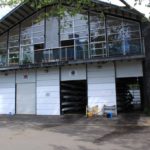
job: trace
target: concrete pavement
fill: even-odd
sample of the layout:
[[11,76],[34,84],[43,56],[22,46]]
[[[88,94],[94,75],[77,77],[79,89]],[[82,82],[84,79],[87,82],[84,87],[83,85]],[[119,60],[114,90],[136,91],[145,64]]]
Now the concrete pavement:
[[40,149],[47,150],[131,150],[138,150],[149,149],[150,143],[150,127],[149,122],[150,118],[145,116],[138,115],[133,117],[124,115],[126,116],[119,116],[118,118],[114,118],[110,120],[106,118],[92,118],[88,119],[83,116],[49,116],[50,117],[44,116],[10,116],[12,117],[4,116],[0,116],[0,146],[2,150],[42,150]]

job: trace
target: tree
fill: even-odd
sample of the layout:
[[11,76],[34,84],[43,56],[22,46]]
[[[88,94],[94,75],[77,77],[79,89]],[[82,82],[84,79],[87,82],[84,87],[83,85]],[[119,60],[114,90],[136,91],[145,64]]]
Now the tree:
[[[65,14],[65,12],[69,13],[72,16],[76,14],[82,10],[83,8],[91,6],[90,7],[97,8],[95,7],[96,5],[91,1],[93,0],[0,0],[0,6],[4,6],[8,5],[9,6],[14,7],[20,4],[24,3],[28,3],[33,7],[36,9],[39,9],[45,7],[43,6],[51,5],[51,11],[50,11],[45,15],[52,16],[56,16],[63,17]],[[126,0],[120,0],[127,8],[134,9]],[[142,4],[143,0],[133,0],[135,1],[135,5],[140,4]],[[101,8],[101,12],[102,11],[109,8]],[[147,7],[150,7],[150,0],[149,0],[149,4],[148,2]]]
[[[104,11],[108,9],[107,7],[100,8],[100,10],[97,6],[96,8],[96,4],[91,0],[0,0],[0,7],[8,6],[13,7],[20,5],[24,3],[28,3],[29,4],[36,10],[36,9],[40,9],[48,5],[51,5],[51,11],[47,12],[49,13],[43,14],[47,16],[47,17],[52,16],[56,16],[61,18],[65,16],[66,12],[71,16],[73,16],[75,15],[82,10],[84,9],[82,8],[87,8],[89,7],[94,9],[95,10],[99,9],[102,13],[100,14],[103,14],[103,10]],[[135,10],[134,11],[138,14],[136,15],[141,15],[141,13],[140,13],[135,9],[125,0],[119,0],[129,9]],[[143,0],[134,0],[135,4],[135,5],[140,4],[142,4]],[[148,2],[147,7],[150,7],[150,0],[149,0],[149,4]],[[40,18],[44,17],[42,16],[38,17]],[[145,20],[144,16],[143,19],[144,20]]]
[[2,7],[7,5],[12,7],[12,6],[14,7],[18,5],[20,5],[24,3],[28,3],[29,4],[36,9],[40,9],[48,5],[51,5],[51,11],[47,14],[45,15],[50,15],[57,16],[61,17],[65,15],[65,12],[67,12],[71,15],[75,15],[75,14],[83,9],[83,7],[88,6],[86,7],[91,6],[95,7],[94,6],[94,3],[91,2],[91,0],[66,0],[68,1],[64,0],[0,0],[0,6],[2,6]]

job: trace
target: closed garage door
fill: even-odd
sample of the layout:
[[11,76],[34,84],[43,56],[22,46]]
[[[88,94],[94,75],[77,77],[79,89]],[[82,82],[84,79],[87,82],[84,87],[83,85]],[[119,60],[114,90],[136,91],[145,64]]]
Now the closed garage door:
[[25,83],[21,84],[17,84],[17,98],[16,113],[19,114],[35,114],[35,106],[36,108],[35,101],[35,83]]

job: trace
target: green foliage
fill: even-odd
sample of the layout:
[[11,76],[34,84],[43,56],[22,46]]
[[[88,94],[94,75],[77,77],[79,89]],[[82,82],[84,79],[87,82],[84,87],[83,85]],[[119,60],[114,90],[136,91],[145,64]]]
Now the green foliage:
[[51,5],[51,10],[45,15],[50,16],[56,16],[63,17],[65,14],[65,12],[69,13],[72,17],[73,16],[83,9],[83,7],[88,6],[93,6],[93,2],[92,4],[91,0],[66,0],[68,1],[64,0],[31,0],[33,1],[29,0],[0,0],[0,6],[6,6],[4,5],[15,6],[23,3],[27,3],[29,4],[36,9],[40,9],[48,5]]
[[[96,9],[95,4],[91,1],[93,0],[0,0],[0,6],[3,6],[8,5],[13,7],[23,3],[27,3],[29,4],[36,9],[40,9],[48,5],[51,5],[51,10],[44,15],[49,16],[56,16],[60,17],[60,18],[65,16],[66,12],[71,16],[73,16],[75,15],[86,7],[90,6],[90,9],[92,6],[95,10]],[[143,0],[133,0],[135,1],[135,5],[138,4],[142,4]],[[125,1],[127,0],[119,0],[123,3],[128,7],[130,7],[130,5]],[[106,8],[101,8],[102,13],[103,11]],[[150,7],[150,4],[148,4],[147,7]]]

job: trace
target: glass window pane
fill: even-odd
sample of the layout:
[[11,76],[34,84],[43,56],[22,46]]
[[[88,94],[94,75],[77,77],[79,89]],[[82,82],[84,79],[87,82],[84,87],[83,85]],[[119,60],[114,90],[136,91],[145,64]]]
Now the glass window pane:
[[88,37],[88,33],[87,33],[83,31],[79,32],[75,32],[74,37],[75,38]]
[[67,48],[67,58],[70,60],[74,60],[74,47],[71,47]]
[[86,25],[82,25],[84,26],[77,26],[74,28],[75,32],[78,31],[76,32],[83,31],[87,31],[88,30],[88,26]]
[[121,18],[109,16],[107,18],[107,25],[106,23],[107,27],[108,28],[117,26],[118,27],[119,27],[123,25],[123,19]]
[[135,26],[139,26],[139,23],[138,22],[126,19],[124,19],[124,26],[131,25]]
[[21,34],[21,40],[27,39],[31,39],[32,37],[31,33],[29,34]]
[[9,37],[8,44],[9,54],[8,59],[9,57],[9,64],[18,64],[19,62],[19,33],[20,35],[19,30],[19,25],[13,28],[9,31]]
[[19,62],[19,53],[13,53],[9,55],[9,63],[12,64],[18,64]]
[[32,45],[40,43],[44,43],[44,19],[41,19],[40,16],[45,12],[41,11],[38,11],[37,13],[29,18],[22,22],[21,27],[21,35],[20,39],[21,41],[21,45],[27,45],[31,44]]
[[22,49],[23,59],[23,64],[32,63],[33,63],[34,58],[33,51],[33,47],[31,46],[22,46],[21,49]]
[[91,56],[94,57],[98,57],[96,56],[100,57],[105,55],[104,52],[105,54],[106,45],[105,43],[106,39],[106,35],[105,31],[106,33],[105,26],[105,20],[104,16],[100,15],[102,14],[90,13],[90,30],[91,38],[90,36],[91,45],[90,43]]
[[125,54],[123,55],[131,54],[135,54],[141,52],[141,48],[142,49],[139,42],[141,38],[140,33],[140,28],[139,23],[134,21],[115,17],[110,16],[108,17],[107,18],[107,31],[109,46],[110,55],[120,55]]
[[91,36],[98,35],[105,35],[105,29],[95,29],[91,30]]
[[18,52],[19,54],[19,47],[12,47],[14,48],[9,48],[9,52],[12,52],[10,53],[14,52]]
[[138,32],[125,32],[124,34],[124,38],[127,39],[131,39],[140,38],[140,33]]
[[7,33],[6,33],[0,36],[0,65],[6,65],[7,63],[7,53],[8,55],[7,48]]
[[41,44],[39,43],[44,43],[44,37],[42,36],[37,37],[33,38],[33,43],[35,44],[39,44],[37,43]]
[[125,31],[131,32],[136,31],[140,31],[140,27],[136,25],[127,25],[129,26],[124,26],[124,31],[127,32]]
[[100,49],[98,48],[105,49],[106,47],[106,43],[95,43],[91,44],[91,49]]
[[125,43],[125,47],[126,53],[127,55],[136,54],[140,54],[142,49],[141,46],[141,42],[138,38],[137,40],[126,40]]
[[105,54],[103,49],[94,49],[96,50],[92,49],[91,52],[91,56],[94,57],[98,56],[103,57]]
[[88,38],[79,38],[81,39],[76,39],[75,42],[76,45],[88,45]]
[[123,34],[124,30],[122,26],[113,26],[109,28],[107,28],[107,33],[108,35],[113,34],[119,34],[117,33]]
[[108,37],[108,41],[117,41],[125,39],[124,38],[122,34],[112,34],[114,35],[109,35]]
[[124,54],[124,42],[123,41],[119,41],[117,42],[109,42],[109,56],[119,56]]
[[21,45],[28,45],[32,44],[31,39],[27,39],[25,40],[21,40]]
[[40,32],[44,34],[44,26],[37,26],[32,28],[32,32],[35,33]]
[[63,28],[62,30],[61,28],[61,33],[67,34],[68,33],[72,33],[73,32],[73,28]]
[[15,40],[13,41],[9,41],[9,48],[12,47],[18,47],[19,45],[19,40]]
[[91,29],[100,28],[104,29],[105,25],[104,17],[98,14],[94,13],[90,13],[90,27]]
[[105,36],[92,36],[91,39],[91,43],[94,42],[101,42],[105,41]]

